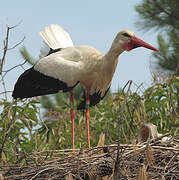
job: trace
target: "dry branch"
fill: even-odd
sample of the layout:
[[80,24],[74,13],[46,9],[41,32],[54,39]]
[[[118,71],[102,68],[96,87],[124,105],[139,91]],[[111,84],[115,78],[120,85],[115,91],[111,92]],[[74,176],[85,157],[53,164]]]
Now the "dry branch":
[[[15,180],[22,179],[26,180],[33,179],[31,180],[38,179],[38,180],[45,179],[78,180],[82,179],[87,180],[105,180],[114,179],[114,167],[115,161],[117,154],[118,145],[116,144],[100,147],[95,147],[91,149],[85,150],[76,150],[76,154],[74,157],[72,154],[72,150],[48,150],[40,152],[35,152],[32,154],[16,154],[17,158],[18,157],[17,161],[12,164],[7,164],[0,166],[0,173],[3,178],[10,180]],[[121,158],[120,167],[120,173],[118,178],[121,180],[132,179],[141,179],[140,176],[144,179],[158,179],[162,178],[175,180],[179,179],[179,145],[178,141],[173,138],[168,134],[166,134],[146,142],[134,145],[135,144],[120,144]],[[164,141],[167,137],[168,141]]]
[[25,39],[25,37],[23,37],[23,39],[14,45],[10,48],[9,47],[9,39],[10,31],[18,26],[21,22],[20,22],[16,25],[11,27],[7,25],[6,36],[4,40],[4,44],[2,58],[0,58],[0,77],[1,75],[0,84],[1,82],[4,90],[4,92],[3,93],[6,100],[7,100],[7,93],[5,81],[4,79],[8,72],[19,66],[23,67],[21,66],[24,64],[26,63],[20,64],[15,66],[5,71],[3,70],[6,59],[7,54],[8,50],[11,50],[15,48],[21,44]]
[[121,133],[121,127],[124,117],[124,108],[127,103],[127,100],[129,93],[132,83],[132,81],[128,81],[127,84],[124,86],[123,91],[124,93],[124,89],[128,86],[127,85],[129,85],[127,90],[127,94],[125,95],[124,102],[121,108],[120,112],[120,116],[118,124],[118,142],[117,155],[115,163],[114,176],[114,180],[118,180],[119,178],[120,170],[119,170],[122,154],[122,152],[120,146],[120,141],[121,137],[120,139]]

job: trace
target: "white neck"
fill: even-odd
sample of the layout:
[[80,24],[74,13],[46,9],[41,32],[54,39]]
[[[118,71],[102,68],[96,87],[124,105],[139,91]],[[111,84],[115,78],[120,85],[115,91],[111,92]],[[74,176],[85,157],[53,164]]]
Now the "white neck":
[[117,47],[116,45],[115,40],[112,44],[110,49],[109,50],[102,58],[103,61],[108,61],[105,63],[109,63],[110,65],[110,66],[114,63],[115,65],[118,60],[119,55],[123,52],[124,52],[124,48],[123,50],[119,45]]
[[101,62],[101,66],[103,66],[103,68],[104,72],[108,73],[112,80],[112,78],[118,63],[118,58],[119,56],[124,50],[118,46],[118,47],[117,49],[114,43],[113,43],[111,47],[107,53],[103,56],[101,58],[102,61],[99,62]]

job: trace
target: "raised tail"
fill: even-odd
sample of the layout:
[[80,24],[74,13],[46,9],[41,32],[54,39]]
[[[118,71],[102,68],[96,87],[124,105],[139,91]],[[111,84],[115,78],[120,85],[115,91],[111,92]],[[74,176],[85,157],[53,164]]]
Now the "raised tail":
[[40,34],[43,39],[48,46],[52,49],[54,50],[56,49],[69,47],[74,45],[73,44],[70,36],[63,28],[56,24],[51,24],[53,25],[48,26],[43,30],[45,31],[41,31]]

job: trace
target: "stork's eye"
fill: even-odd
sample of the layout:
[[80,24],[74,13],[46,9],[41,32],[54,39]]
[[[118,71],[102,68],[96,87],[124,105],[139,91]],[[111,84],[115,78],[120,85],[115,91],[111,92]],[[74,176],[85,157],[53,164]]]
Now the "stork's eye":
[[122,35],[126,37],[132,38],[131,37],[128,33],[127,33],[123,33]]

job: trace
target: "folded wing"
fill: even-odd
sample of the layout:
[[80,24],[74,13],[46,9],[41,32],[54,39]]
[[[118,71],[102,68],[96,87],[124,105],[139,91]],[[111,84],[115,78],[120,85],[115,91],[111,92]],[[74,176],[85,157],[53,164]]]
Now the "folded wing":
[[[79,70],[78,64],[74,62],[70,62],[61,56],[58,52],[63,50],[63,49],[73,45],[72,41],[68,33],[62,28],[59,25],[53,24],[47,27],[46,27],[44,31],[40,32],[41,37],[42,37],[46,44],[50,48],[45,49],[46,52],[41,51],[42,53],[40,61],[36,65],[29,69],[24,72],[18,79],[15,85],[14,90],[12,96],[15,98],[25,98],[43,95],[51,94],[56,93],[61,90],[65,92],[69,91],[78,84]],[[74,51],[72,51],[72,57]],[[71,51],[68,52],[71,54]]]

